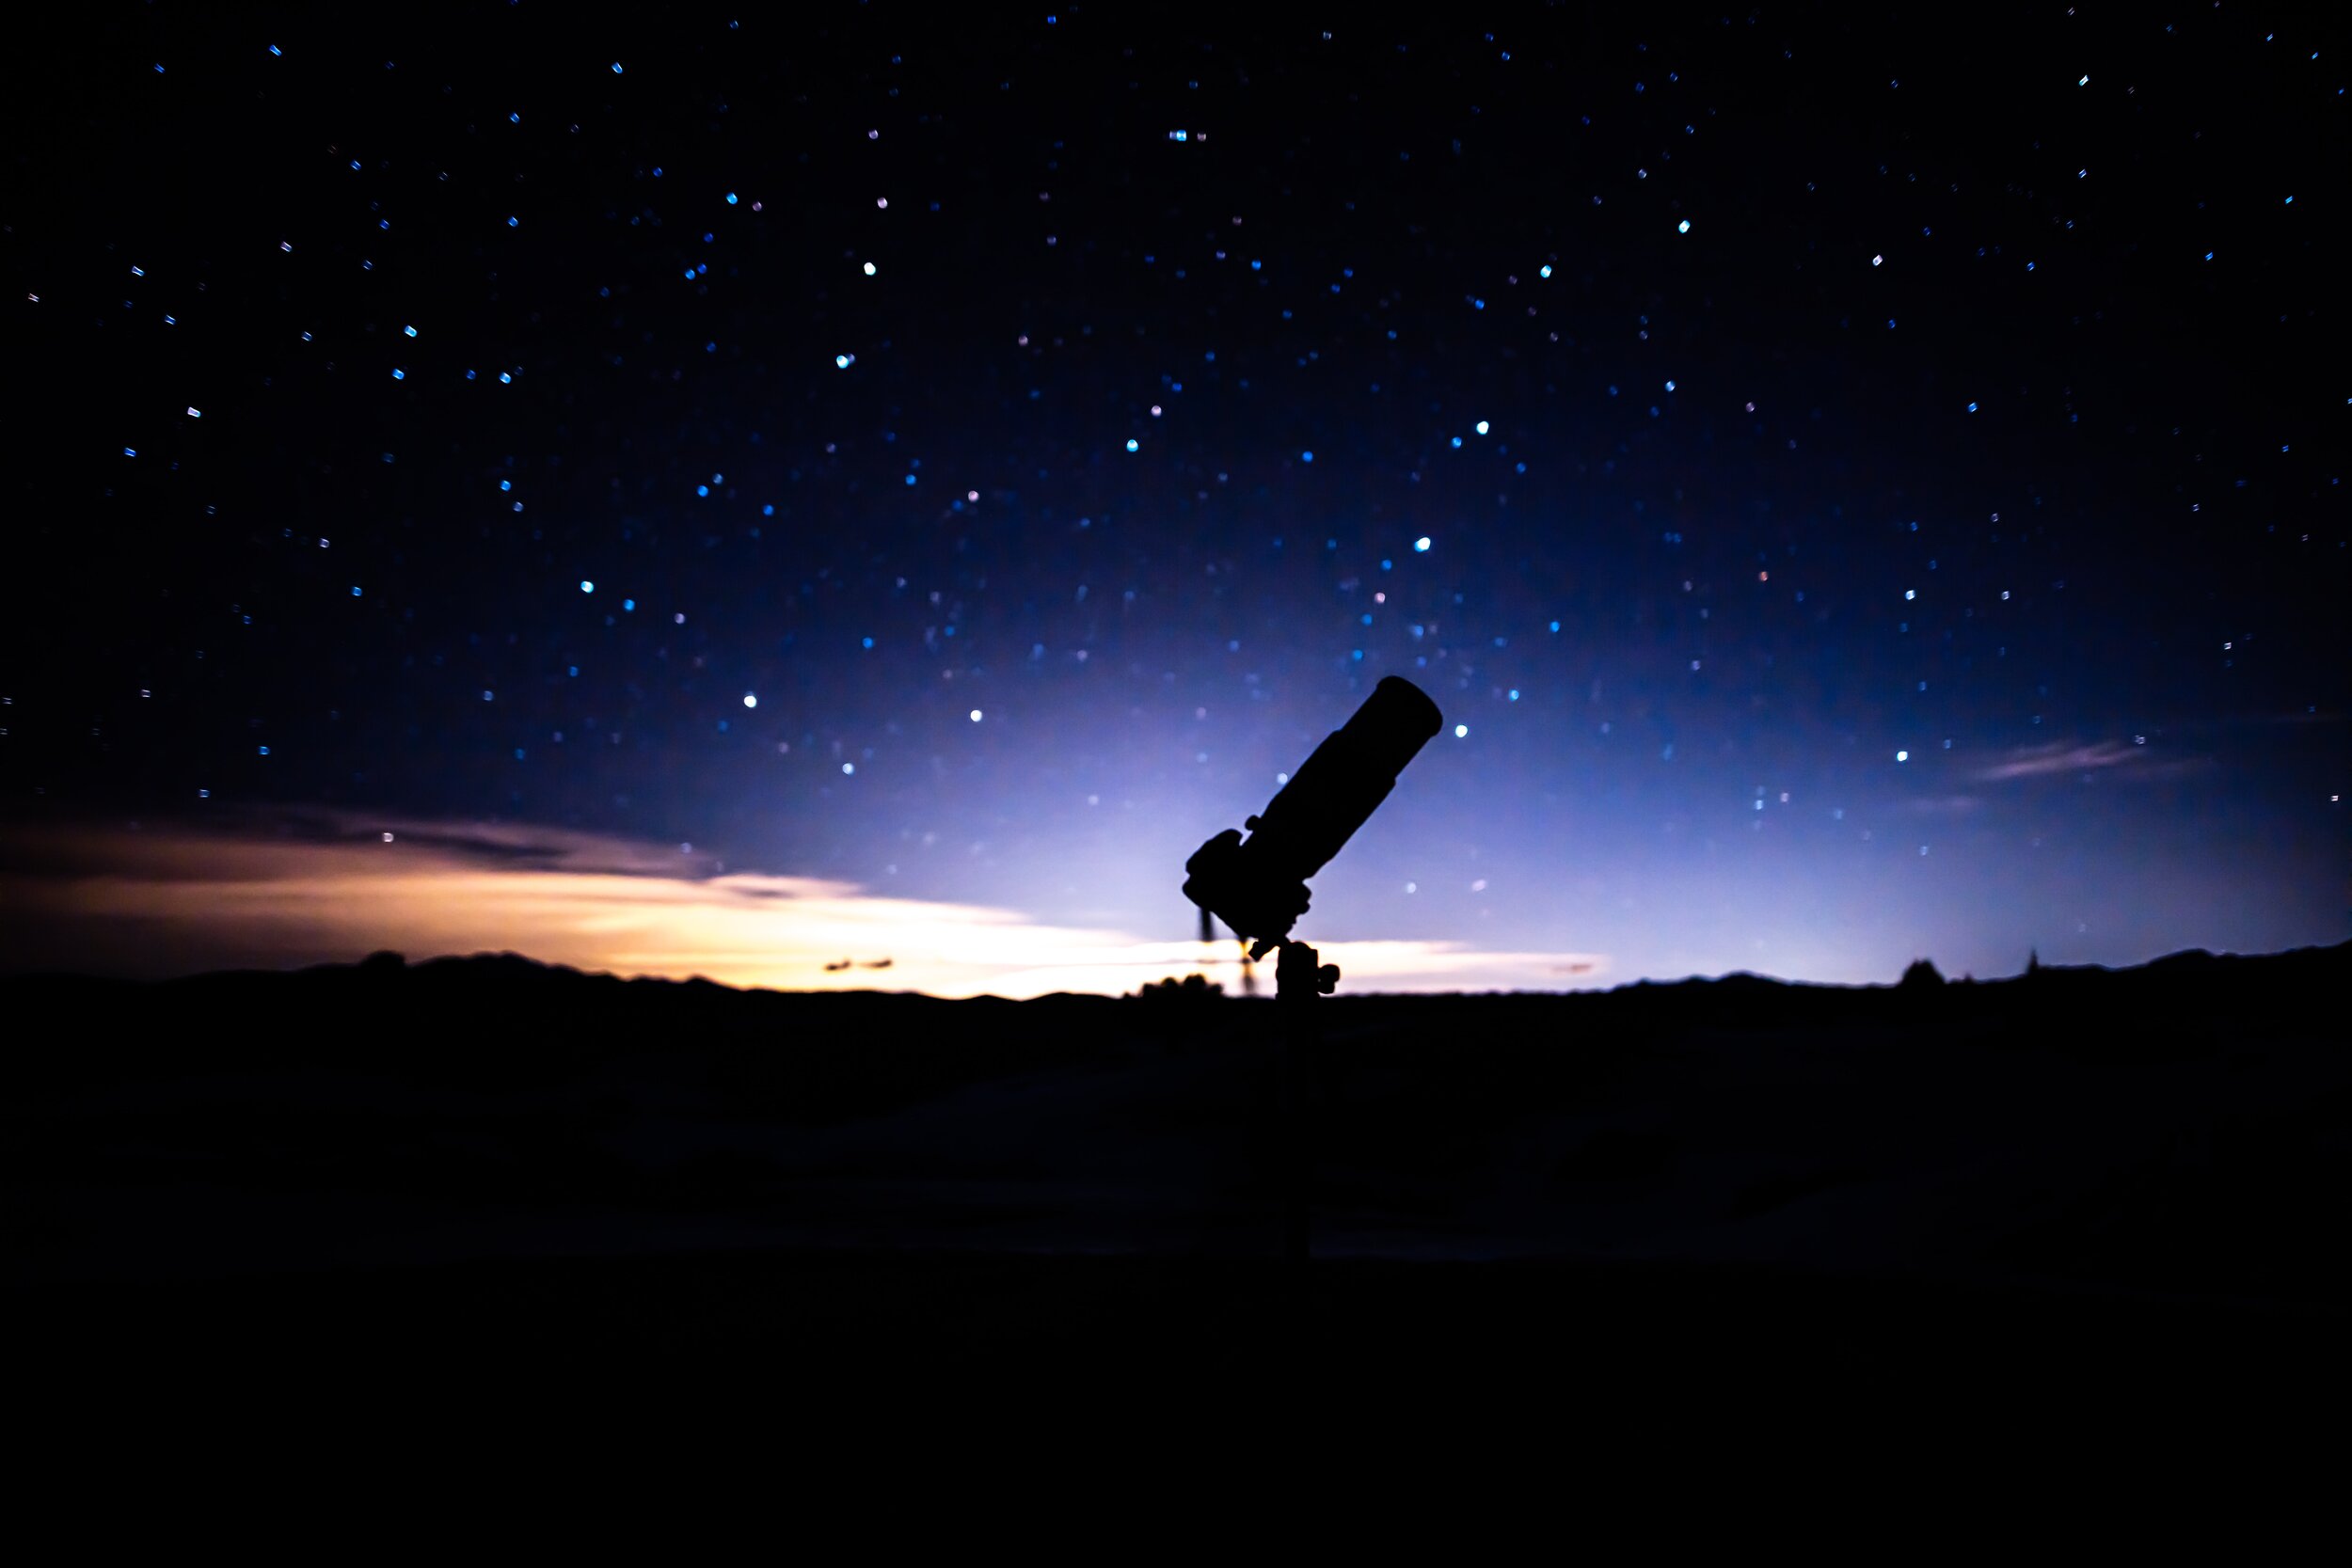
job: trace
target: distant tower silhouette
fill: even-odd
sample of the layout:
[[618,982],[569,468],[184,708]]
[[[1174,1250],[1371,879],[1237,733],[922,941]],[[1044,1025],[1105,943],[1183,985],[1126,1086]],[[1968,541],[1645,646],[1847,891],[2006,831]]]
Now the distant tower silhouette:
[[2038,957],[2038,948],[2029,948],[2029,957],[2026,974],[2034,974],[2039,973],[2041,969]]

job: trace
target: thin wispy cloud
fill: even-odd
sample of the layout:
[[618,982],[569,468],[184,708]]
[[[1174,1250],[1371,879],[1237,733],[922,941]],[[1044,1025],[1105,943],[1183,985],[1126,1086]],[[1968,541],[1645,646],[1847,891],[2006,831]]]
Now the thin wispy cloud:
[[2144,747],[2122,741],[2062,742],[2016,749],[2002,761],[1976,772],[1973,777],[1979,782],[1994,783],[2082,772],[2096,769],[2130,766],[2142,762],[2149,754]]
[[[219,967],[292,967],[394,949],[414,958],[504,950],[591,971],[789,989],[895,989],[951,996],[1129,991],[1145,982],[1202,968],[1230,983],[1237,978],[1235,945],[1143,940],[1120,929],[1046,923],[1001,908],[876,895],[850,881],[735,871],[686,846],[662,847],[557,831],[367,820],[317,812],[239,833],[82,829],[0,840],[0,886],[9,967],[68,969],[153,976]],[[1460,942],[1335,940],[1319,944],[1354,990],[1496,990],[1545,988],[1606,973],[1603,955],[1486,951]]]

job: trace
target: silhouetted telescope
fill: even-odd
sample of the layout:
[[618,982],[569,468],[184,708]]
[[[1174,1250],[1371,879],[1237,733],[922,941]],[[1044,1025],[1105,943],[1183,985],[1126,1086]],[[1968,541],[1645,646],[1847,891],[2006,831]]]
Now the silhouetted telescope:
[[1327,736],[1260,815],[1246,819],[1247,838],[1230,828],[1206,842],[1186,863],[1185,896],[1250,942],[1254,958],[1281,943],[1310,905],[1306,881],[1326,864],[1389,795],[1402,770],[1442,725],[1439,709],[1426,694],[1406,679],[1388,675],[1343,727]]

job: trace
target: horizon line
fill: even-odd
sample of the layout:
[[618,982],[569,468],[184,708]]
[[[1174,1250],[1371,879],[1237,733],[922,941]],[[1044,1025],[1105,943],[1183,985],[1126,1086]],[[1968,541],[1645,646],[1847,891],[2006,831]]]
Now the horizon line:
[[[378,967],[387,956],[404,972],[437,965],[511,960],[538,969],[625,984],[702,985],[747,995],[898,997],[943,1002],[1032,1002],[1069,998],[1112,1002],[1147,1000],[1139,991],[1120,992],[1056,990],[1023,997],[982,992],[955,996],[916,990],[889,990],[872,987],[797,988],[729,982],[698,973],[682,975],[628,974],[535,958],[519,950],[508,948],[443,953],[414,960],[392,949],[378,949],[356,959],[283,966],[242,965],[148,976],[54,968],[0,972],[0,984],[38,981],[79,981],[136,986],[157,986],[234,975],[293,975]],[[1438,991],[1364,990],[1346,993],[1358,997],[1425,998],[1499,996],[1597,998],[1641,989],[1720,984],[1740,979],[1817,990],[1873,991],[1901,990],[1904,980],[1850,982],[1797,979],[1745,969],[1712,974],[1692,974],[1677,978],[1640,976],[1606,988],[1514,989]],[[1944,985],[1992,985],[2025,980],[2041,974],[2130,973],[2184,958],[2255,960],[2352,949],[2352,937],[2334,943],[2312,943],[2255,954],[2191,946],[2129,964],[2038,964],[2007,975],[1937,976]],[[1227,1002],[1274,1001],[1272,993],[1233,995],[1219,990],[1207,994]]]

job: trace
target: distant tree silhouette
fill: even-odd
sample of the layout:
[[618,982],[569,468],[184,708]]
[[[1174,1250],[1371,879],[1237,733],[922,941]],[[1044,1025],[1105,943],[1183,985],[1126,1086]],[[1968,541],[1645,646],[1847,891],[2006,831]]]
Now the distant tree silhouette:
[[2042,967],[2039,962],[2038,948],[2029,948],[2029,957],[2026,974],[2034,974],[2039,973]]
[[1899,983],[1902,989],[1913,990],[1942,987],[1947,981],[1931,960],[1923,958],[1914,960],[1905,970]]
[[1223,997],[1222,984],[1212,982],[1203,974],[1194,973],[1184,977],[1181,981],[1171,976],[1156,982],[1145,983],[1135,995],[1141,1000],[1165,1002],[1203,1001]]

